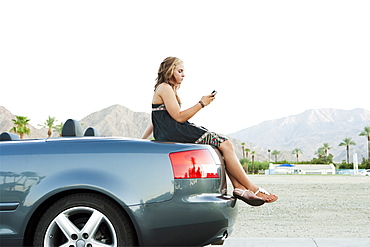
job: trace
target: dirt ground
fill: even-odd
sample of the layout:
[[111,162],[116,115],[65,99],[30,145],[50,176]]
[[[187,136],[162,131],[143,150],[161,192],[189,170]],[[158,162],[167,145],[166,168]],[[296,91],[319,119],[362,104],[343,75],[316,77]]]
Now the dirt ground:
[[[279,200],[273,203],[267,203],[259,207],[252,207],[240,201],[237,202],[239,209],[238,217],[234,226],[234,230],[230,237],[255,238],[266,238],[266,237],[277,238],[370,238],[370,177],[358,176],[326,175],[249,175],[250,179],[257,185],[279,196]],[[232,185],[227,189],[232,193]]]

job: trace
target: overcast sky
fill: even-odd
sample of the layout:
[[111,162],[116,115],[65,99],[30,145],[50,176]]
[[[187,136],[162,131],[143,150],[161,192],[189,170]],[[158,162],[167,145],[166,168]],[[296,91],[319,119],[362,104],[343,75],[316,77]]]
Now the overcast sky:
[[301,113],[308,109],[331,108],[350,110],[356,108],[370,109],[370,1],[328,1],[324,0],[316,1],[205,1],[201,0],[173,1],[51,1],[0,1],[0,104],[16,115],[27,116],[35,126],[45,121],[49,115],[63,121],[72,118],[79,120],[91,113],[118,103],[134,111],[150,113],[153,89],[158,68],[162,60],[168,56],[176,56],[184,60],[186,77],[179,92],[184,108],[194,105],[202,96],[218,90],[217,98],[211,105],[201,110],[191,121],[217,132],[228,134],[266,121]]

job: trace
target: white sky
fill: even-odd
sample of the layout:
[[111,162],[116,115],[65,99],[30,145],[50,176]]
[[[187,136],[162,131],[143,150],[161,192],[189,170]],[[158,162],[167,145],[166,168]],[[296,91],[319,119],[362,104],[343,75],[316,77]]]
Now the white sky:
[[370,1],[328,1],[324,0],[316,1],[214,1],[193,0],[181,1],[47,1],[0,1],[0,104],[16,115],[27,116],[34,126],[44,122],[49,115],[61,121],[71,118],[79,120],[93,112],[101,110],[114,104],[120,104],[134,111],[150,112],[154,84],[159,65],[166,56],[177,56],[185,62],[186,78],[179,92],[184,108],[194,105],[202,96],[210,93],[214,89],[218,91],[217,99],[209,106],[201,110],[191,121],[217,132],[228,134],[266,121],[300,113],[309,109],[329,108],[346,109],[363,108],[369,110],[370,70]]

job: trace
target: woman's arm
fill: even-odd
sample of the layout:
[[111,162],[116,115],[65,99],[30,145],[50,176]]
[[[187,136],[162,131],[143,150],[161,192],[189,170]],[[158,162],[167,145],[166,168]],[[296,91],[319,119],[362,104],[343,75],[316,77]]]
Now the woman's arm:
[[148,139],[153,132],[153,125],[151,121],[149,125],[148,125],[141,138],[144,139]]
[[[171,86],[169,85],[163,85],[157,89],[157,93],[162,99],[165,105],[168,112],[171,116],[174,119],[178,122],[184,122],[188,120],[196,114],[199,110],[203,108],[202,104],[198,103],[191,107],[183,111],[181,111],[174,92]],[[213,95],[202,96],[201,100],[205,106],[209,105],[214,98]]]

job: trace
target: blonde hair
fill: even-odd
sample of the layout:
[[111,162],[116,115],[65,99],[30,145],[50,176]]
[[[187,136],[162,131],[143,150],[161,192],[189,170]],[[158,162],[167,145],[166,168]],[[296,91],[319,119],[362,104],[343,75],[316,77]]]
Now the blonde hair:
[[177,94],[177,89],[179,88],[175,88],[175,85],[171,82],[176,66],[182,63],[183,63],[183,61],[176,57],[166,57],[160,65],[159,70],[158,68],[158,73],[154,90],[156,90],[158,86],[162,83],[166,83],[170,85],[174,90],[177,99],[180,104],[181,102]]

